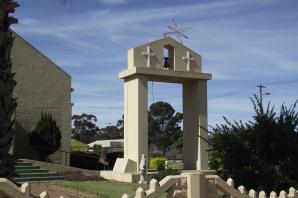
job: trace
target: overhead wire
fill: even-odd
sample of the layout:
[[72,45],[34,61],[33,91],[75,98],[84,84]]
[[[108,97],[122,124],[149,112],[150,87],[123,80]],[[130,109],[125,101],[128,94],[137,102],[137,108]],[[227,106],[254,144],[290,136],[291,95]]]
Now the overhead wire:
[[[223,98],[229,97],[234,95],[238,95],[237,94],[245,92],[255,88],[256,87],[252,87],[251,86],[241,89],[229,92],[228,93],[217,96],[210,98],[210,100],[217,100]],[[298,83],[298,80],[295,79],[295,80],[278,81],[273,82],[261,83],[263,84],[273,86],[285,84],[293,84]]]

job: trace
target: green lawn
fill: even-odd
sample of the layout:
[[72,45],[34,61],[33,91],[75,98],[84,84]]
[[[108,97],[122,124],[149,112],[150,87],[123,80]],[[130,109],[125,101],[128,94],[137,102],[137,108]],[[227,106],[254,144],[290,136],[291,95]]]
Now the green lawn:
[[[140,186],[144,188],[146,190],[148,187],[148,185],[142,185],[126,183],[121,183],[105,181],[90,181],[80,182],[68,181],[64,181],[63,180],[62,185],[68,188],[71,188],[76,189],[80,191],[83,191],[91,193],[97,195],[102,198],[119,198],[125,193],[129,194],[131,196],[129,197],[134,197],[136,189]],[[57,184],[61,186],[61,183]]]
[[[106,181],[88,181],[82,182],[66,181],[62,181],[62,184],[61,182],[57,183],[57,185],[61,185],[61,183],[64,187],[71,188],[77,190],[87,192],[96,195],[100,198],[119,198],[125,193],[129,194],[130,197],[134,197],[137,189],[140,186],[147,190],[149,186],[147,185],[142,185],[126,183],[122,183]],[[218,197],[223,197],[224,193],[218,191]],[[160,197],[162,198],[166,198],[166,194],[165,193]]]

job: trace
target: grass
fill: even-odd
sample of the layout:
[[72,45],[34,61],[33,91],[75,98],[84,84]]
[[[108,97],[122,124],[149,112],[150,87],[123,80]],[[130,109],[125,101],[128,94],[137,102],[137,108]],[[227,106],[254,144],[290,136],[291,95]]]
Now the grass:
[[82,182],[68,181],[63,181],[63,182],[58,184],[58,185],[62,185],[65,187],[75,189],[81,191],[87,192],[93,194],[94,194],[101,198],[118,198],[122,196],[125,193],[129,194],[130,197],[134,197],[136,191],[138,187],[142,186],[145,190],[148,189],[148,185],[142,185],[126,183],[122,183],[105,181],[86,181]]

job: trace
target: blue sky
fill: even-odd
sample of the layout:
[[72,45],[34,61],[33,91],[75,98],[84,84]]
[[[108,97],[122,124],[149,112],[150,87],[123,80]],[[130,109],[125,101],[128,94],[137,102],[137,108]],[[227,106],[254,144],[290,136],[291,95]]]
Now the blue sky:
[[[131,0],[73,0],[72,5],[61,6],[59,0],[20,0],[21,6],[15,15],[19,18],[19,24],[12,28],[38,49],[60,66],[72,76],[72,85],[75,90],[72,96],[73,108],[73,113],[93,113],[99,118],[98,125],[102,127],[110,123],[115,123],[121,116],[123,112],[123,82],[118,77],[118,73],[127,68],[127,49],[160,38],[167,30],[166,26],[172,18],[183,23],[185,27],[193,27],[187,33],[189,40],[184,40],[184,44],[201,54],[203,58],[203,72],[213,73],[213,80],[208,82],[209,125],[214,125],[223,121],[222,116],[236,120],[250,120],[252,113],[252,107],[249,97],[257,92],[256,84],[262,83],[267,87],[265,91],[270,92],[271,96],[265,96],[265,102],[272,101],[278,111],[282,103],[289,105],[295,102],[298,96],[298,0],[208,0],[161,0],[157,1]],[[178,84],[169,84],[153,83],[154,101],[162,100],[171,103],[177,111],[182,111],[182,87]],[[152,101],[152,84],[149,82],[149,106]]]

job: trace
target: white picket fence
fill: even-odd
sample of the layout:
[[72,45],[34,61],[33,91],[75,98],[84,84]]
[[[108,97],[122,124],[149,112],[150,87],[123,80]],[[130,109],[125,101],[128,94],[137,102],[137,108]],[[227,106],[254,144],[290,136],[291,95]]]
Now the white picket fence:
[[[143,188],[139,187],[136,192],[136,198],[149,198],[158,197],[162,194],[166,192],[167,192],[169,198],[170,197],[174,197],[178,195],[185,194],[186,192],[186,182],[187,178],[188,177],[179,175],[177,176],[169,176],[165,177],[162,181],[159,182],[155,179],[150,180],[149,188],[146,192]],[[128,194],[124,194],[121,198],[129,198]]]
[[206,179],[208,183],[209,186],[214,186],[221,191],[226,195],[232,198],[283,198],[298,198],[298,195],[296,190],[292,187],[289,190],[289,194],[285,191],[280,191],[279,196],[276,192],[272,191],[268,197],[264,191],[262,191],[258,193],[254,190],[252,189],[247,192],[244,186],[239,186],[237,190],[234,187],[234,183],[233,179],[229,178],[226,182],[216,175],[206,175]]
[[[176,176],[169,176],[165,177],[162,181],[159,182],[153,178],[150,182],[149,189],[145,191],[143,188],[139,187],[136,192],[135,198],[154,198],[159,197],[166,192],[168,198],[176,197],[199,198],[219,198],[219,191],[227,197],[230,198],[298,198],[297,190],[291,187],[288,192],[284,191],[284,190],[279,193],[279,195],[275,192],[272,191],[268,197],[264,191],[258,193],[252,189],[247,192],[244,186],[239,186],[237,190],[234,187],[234,183],[233,179],[229,178],[226,182],[216,175],[205,175],[196,171],[191,173],[184,173],[180,175]],[[121,198],[128,198],[129,196],[125,193]]]
[[[0,178],[0,198],[31,198],[30,191],[30,185],[27,183],[22,184],[21,187],[18,187],[13,183],[7,179],[5,178]],[[49,196],[47,192],[45,191],[41,193],[39,197],[42,198],[49,198]],[[62,198],[64,197],[59,197]]]

